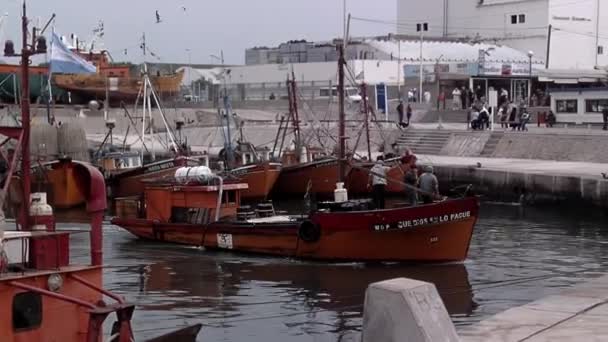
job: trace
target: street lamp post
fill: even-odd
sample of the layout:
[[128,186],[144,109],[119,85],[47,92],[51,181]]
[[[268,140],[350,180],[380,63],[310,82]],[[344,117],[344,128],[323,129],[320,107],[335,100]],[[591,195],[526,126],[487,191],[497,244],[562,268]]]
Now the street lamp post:
[[191,49],[187,48],[186,51],[188,54],[188,74],[187,76],[190,83],[191,99],[191,101],[194,101],[194,92],[192,76],[191,71],[192,67],[191,58]]
[[420,58],[419,75],[419,103],[422,103],[423,95],[423,44],[424,32],[428,32],[428,23],[424,22],[426,23],[417,23],[417,30],[420,34],[420,55],[419,60]]

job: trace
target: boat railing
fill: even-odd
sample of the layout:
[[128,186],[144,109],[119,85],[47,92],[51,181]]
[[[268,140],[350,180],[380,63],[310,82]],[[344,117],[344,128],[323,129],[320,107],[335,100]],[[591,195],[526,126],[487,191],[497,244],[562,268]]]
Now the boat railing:
[[71,230],[69,231],[5,231],[1,234],[0,241],[0,279],[4,275],[18,273],[23,275],[29,272],[36,272],[48,270],[57,270],[70,265],[70,234],[85,233],[88,231],[78,230]]

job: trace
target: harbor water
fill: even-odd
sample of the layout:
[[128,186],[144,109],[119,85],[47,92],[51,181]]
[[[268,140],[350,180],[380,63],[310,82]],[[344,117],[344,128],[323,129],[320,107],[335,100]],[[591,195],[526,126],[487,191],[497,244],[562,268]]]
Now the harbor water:
[[[200,322],[204,324],[199,341],[359,341],[365,290],[369,283],[399,277],[408,277],[435,283],[457,328],[472,324],[499,312],[556,293],[565,288],[608,272],[608,227],[605,213],[591,210],[556,207],[530,208],[523,209],[514,205],[483,204],[480,219],[476,227],[468,259],[465,263],[441,265],[421,265],[346,263],[332,264],[219,252],[210,252],[195,248],[140,241],[115,226],[107,225],[104,230],[105,286],[138,304],[134,319],[134,329],[138,338],[159,336],[173,328]],[[73,258],[87,258],[88,239],[86,234],[75,234],[72,242],[81,247]]]

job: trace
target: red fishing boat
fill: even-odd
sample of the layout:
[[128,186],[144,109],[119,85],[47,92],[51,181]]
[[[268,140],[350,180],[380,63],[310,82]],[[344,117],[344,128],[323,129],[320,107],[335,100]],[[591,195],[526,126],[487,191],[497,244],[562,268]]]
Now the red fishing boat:
[[[16,231],[5,231],[5,222],[0,222],[0,309],[4,318],[0,324],[0,337],[3,342],[22,342],[29,341],[52,342],[56,341],[75,342],[84,341],[97,342],[108,335],[112,341],[125,342],[134,340],[131,320],[135,306],[126,302],[122,297],[103,289],[102,272],[102,222],[106,206],[105,183],[102,174],[89,164],[69,161],[69,165],[79,188],[82,189],[90,218],[90,264],[75,264],[70,262],[70,235],[79,232],[58,230],[51,208],[45,203],[46,193],[31,194],[30,141],[30,112],[28,80],[30,56],[46,52],[46,44],[43,38],[37,37],[37,29],[31,34],[33,44],[27,45],[28,21],[24,2],[22,19],[23,35],[23,48],[21,52],[22,79],[21,126],[0,127],[0,134],[7,138],[0,144],[0,154],[7,159],[4,149],[9,141],[15,142],[15,153],[9,158],[0,198],[0,208],[4,207],[4,201],[19,161],[21,165],[20,197],[11,199],[6,205],[16,205]],[[102,332],[104,321],[114,313],[116,320],[109,335]],[[185,333],[190,336],[183,341],[193,341],[202,326],[196,324]],[[4,51],[7,56],[16,56],[13,42],[7,42]],[[185,336],[183,331],[177,331],[172,336]],[[160,339],[167,341],[166,335]]]
[[383,210],[370,210],[366,203],[350,202],[339,204],[328,204],[322,209],[308,215],[290,216],[266,216],[267,211],[257,213],[261,217],[247,218],[238,214],[241,192],[247,188],[247,184],[182,184],[169,182],[146,185],[144,201],[122,199],[117,206],[123,207],[122,215],[113,219],[112,223],[123,228],[141,238],[152,240],[199,246],[211,249],[223,249],[311,259],[333,260],[437,262],[465,260],[478,213],[478,200],[473,197],[448,200],[429,205],[414,207],[400,207]]

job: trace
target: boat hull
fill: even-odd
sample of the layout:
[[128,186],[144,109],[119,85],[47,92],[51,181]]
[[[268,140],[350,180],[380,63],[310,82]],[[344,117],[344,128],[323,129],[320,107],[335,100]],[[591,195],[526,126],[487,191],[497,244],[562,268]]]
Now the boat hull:
[[[107,79],[104,75],[96,74],[89,75],[81,74],[58,74],[53,76],[52,81],[60,88],[72,92],[79,95],[85,100],[96,99],[102,99],[106,97]],[[125,101],[132,102],[136,100],[142,85],[142,79],[133,77],[116,77],[116,84],[111,84],[108,90],[111,101]],[[180,72],[173,75],[165,76],[150,76],[150,80],[158,96],[164,99],[172,98],[179,95],[180,88],[184,73]]]
[[[12,319],[3,319],[0,323],[0,334],[2,342],[23,342],[28,341],[51,342],[57,341],[78,342],[86,340],[90,313],[85,309],[76,305],[62,301],[44,295],[41,296],[42,318],[40,325],[33,329],[14,332]],[[92,289],[73,279],[70,275],[75,275],[80,277],[100,288],[102,287],[102,267],[63,267],[57,270],[42,271],[26,276],[20,273],[12,279],[5,274],[0,282],[0,303],[6,303],[4,317],[10,317],[10,308],[16,295],[25,291],[11,284],[12,281],[29,286],[46,290],[49,276],[53,274],[61,275],[63,282],[60,294],[74,298],[87,303],[96,304],[102,299],[101,293]]]
[[[338,177],[339,169],[339,164],[337,160],[332,159],[285,167],[284,167],[277,181],[274,193],[287,196],[300,195],[310,192],[319,196],[332,196],[336,187],[336,183],[340,181]],[[348,165],[346,172],[349,171]],[[310,189],[308,188],[310,182]]]
[[145,165],[138,168],[127,170],[123,172],[112,173],[107,176],[107,182],[110,186],[110,197],[125,197],[138,196],[144,193],[145,185],[144,181],[161,178],[175,175],[175,173],[180,167],[191,166],[200,166],[199,162],[193,159],[183,158],[176,158]]
[[[35,192],[43,192],[47,193],[47,202],[55,209],[70,209],[84,205],[86,201],[84,191],[80,186],[78,180],[78,174],[73,163],[61,161],[55,161],[37,165],[33,169],[32,182],[32,190]],[[21,198],[20,180],[14,180],[11,184],[11,198]]]
[[[114,218],[113,223],[142,238],[153,240],[200,246],[210,249],[219,249],[275,255],[299,258],[335,261],[394,261],[417,262],[441,262],[462,261],[466,258],[475,223],[477,219],[479,204],[477,198],[466,198],[446,201],[434,204],[415,207],[370,211],[350,212],[315,213],[310,216],[309,222],[300,220],[272,223],[256,223],[232,221],[224,221],[203,225],[179,225],[168,223],[155,223],[150,220]],[[318,237],[312,239],[302,234],[303,224],[318,226]]]
[[241,198],[249,200],[262,199],[267,199],[269,196],[281,172],[281,164],[279,163],[264,162],[264,163],[246,166],[235,169],[230,172],[231,175],[236,177],[240,183],[247,183],[249,188],[241,193]]

